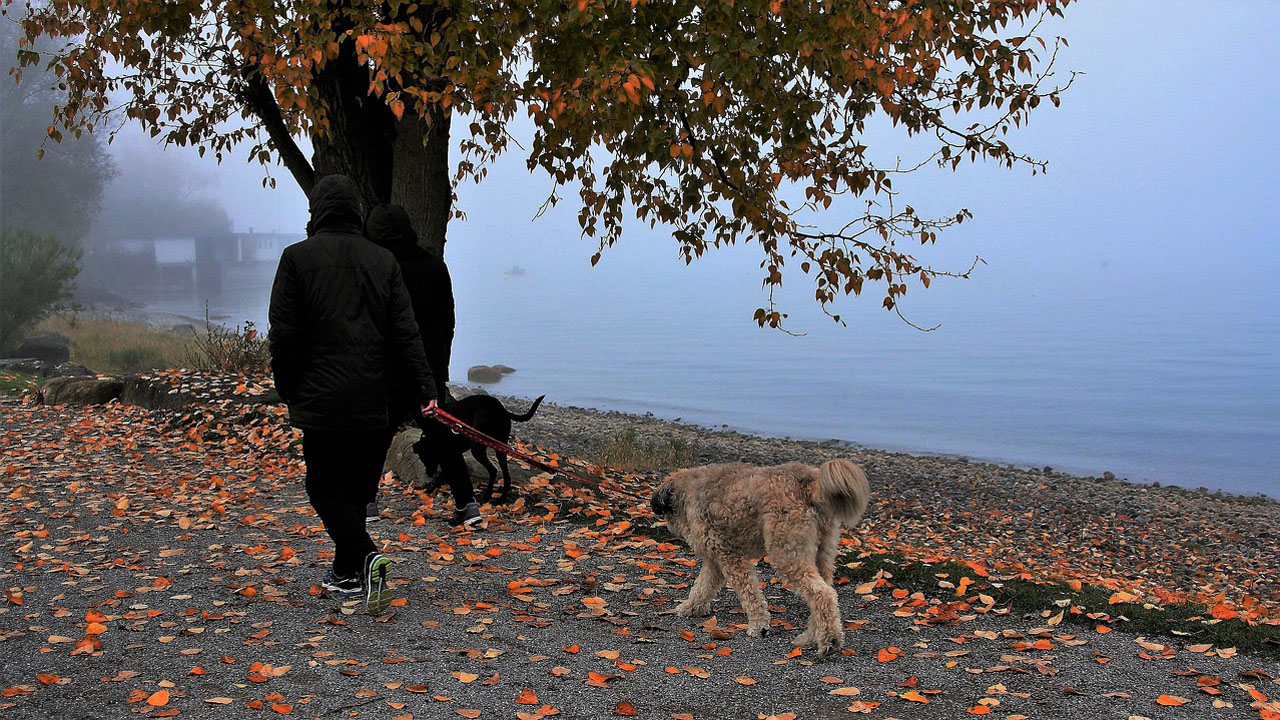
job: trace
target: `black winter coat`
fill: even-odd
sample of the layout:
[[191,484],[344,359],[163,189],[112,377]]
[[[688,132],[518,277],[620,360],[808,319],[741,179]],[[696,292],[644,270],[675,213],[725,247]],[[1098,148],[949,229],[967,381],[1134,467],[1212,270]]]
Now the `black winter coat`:
[[426,349],[430,353],[442,344],[447,348],[453,337],[455,326],[455,307],[450,277],[444,261],[418,245],[418,239],[407,213],[400,205],[377,205],[370,211],[365,227],[365,234],[368,239],[389,250],[399,263]]
[[437,394],[398,264],[389,252],[367,241],[361,233],[360,199],[355,184],[346,176],[330,175],[319,180],[310,195],[309,239],[284,249],[273,286],[269,312],[272,367],[278,392],[289,407],[291,422],[301,428],[353,430],[389,427],[388,405],[393,371],[412,378],[423,403]]
[[407,213],[401,206],[383,204],[372,208],[365,225],[365,234],[368,239],[390,251],[399,263],[422,337],[425,350],[439,390],[448,378],[448,365],[455,328],[455,306],[449,272],[443,260],[418,245],[418,239]]

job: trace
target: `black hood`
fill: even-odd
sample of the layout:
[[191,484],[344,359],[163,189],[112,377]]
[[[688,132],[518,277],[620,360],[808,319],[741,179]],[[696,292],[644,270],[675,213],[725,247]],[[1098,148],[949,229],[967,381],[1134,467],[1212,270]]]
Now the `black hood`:
[[377,244],[388,248],[403,244],[416,245],[418,239],[406,210],[402,206],[394,204],[381,204],[374,207],[370,212],[364,226],[364,233],[367,238]]
[[360,193],[354,181],[346,175],[336,174],[323,177],[315,184],[310,195],[310,219],[307,225],[308,236],[323,232],[360,232],[362,218]]

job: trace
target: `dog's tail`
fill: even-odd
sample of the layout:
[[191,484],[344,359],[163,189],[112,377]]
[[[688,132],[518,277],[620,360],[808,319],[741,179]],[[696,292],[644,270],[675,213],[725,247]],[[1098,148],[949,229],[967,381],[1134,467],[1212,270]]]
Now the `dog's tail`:
[[538,397],[528,411],[521,415],[508,414],[512,421],[523,422],[530,420],[536,412],[543,399],[546,397],[543,395]]
[[826,462],[819,468],[818,495],[817,500],[830,507],[844,526],[851,527],[857,523],[867,508],[869,497],[869,485],[865,474],[861,467],[847,460],[835,459]]

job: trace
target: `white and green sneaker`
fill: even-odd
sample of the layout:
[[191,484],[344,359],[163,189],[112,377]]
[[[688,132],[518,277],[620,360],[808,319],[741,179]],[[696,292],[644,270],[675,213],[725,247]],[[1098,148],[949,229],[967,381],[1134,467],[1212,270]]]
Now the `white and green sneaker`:
[[367,612],[376,615],[382,614],[389,608],[392,598],[391,592],[387,584],[390,574],[391,561],[382,554],[373,552],[366,557],[363,575]]

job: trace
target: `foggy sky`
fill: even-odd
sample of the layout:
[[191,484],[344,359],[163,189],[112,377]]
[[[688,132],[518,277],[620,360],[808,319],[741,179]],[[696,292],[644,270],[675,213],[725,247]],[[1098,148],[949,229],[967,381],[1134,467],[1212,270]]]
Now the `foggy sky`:
[[[958,172],[929,169],[896,181],[896,189],[924,215],[944,215],[965,206],[975,213],[975,221],[942,234],[936,247],[923,249],[920,257],[938,266],[964,268],[975,254],[988,261],[971,280],[925,291],[913,288],[906,307],[926,314],[953,300],[1004,302],[1042,294],[1102,293],[1122,302],[1221,302],[1243,312],[1258,311],[1280,298],[1270,280],[1280,268],[1277,242],[1280,108],[1280,47],[1272,32],[1280,23],[1280,4],[1269,0],[1084,0],[1068,8],[1066,19],[1045,24],[1043,35],[1064,34],[1070,43],[1059,59],[1061,81],[1069,69],[1083,72],[1057,110],[1047,103],[1032,114],[1031,127],[1010,135],[1010,145],[1050,162],[1048,175],[1031,177],[1029,169],[962,165]],[[495,166],[484,184],[459,186],[460,205],[469,219],[451,223],[447,257],[462,285],[470,274],[483,278],[512,265],[593,285],[608,279],[611,289],[626,294],[616,283],[633,283],[639,296],[647,287],[734,278],[719,286],[735,294],[745,323],[761,299],[757,247],[716,251],[686,270],[670,237],[636,222],[593,272],[587,265],[596,243],[580,237],[572,188],[562,189],[567,201],[535,223],[532,215],[552,187],[543,175],[530,174],[517,147]],[[306,220],[306,200],[282,166],[273,168],[280,189],[262,190],[262,169],[234,157],[210,174],[237,230],[301,232]],[[812,285],[795,269],[787,276],[784,296],[803,317],[812,317]],[[897,143],[898,134],[873,132],[872,149]],[[142,139],[128,136],[117,141],[134,148]],[[859,304],[878,306],[878,295]]]

